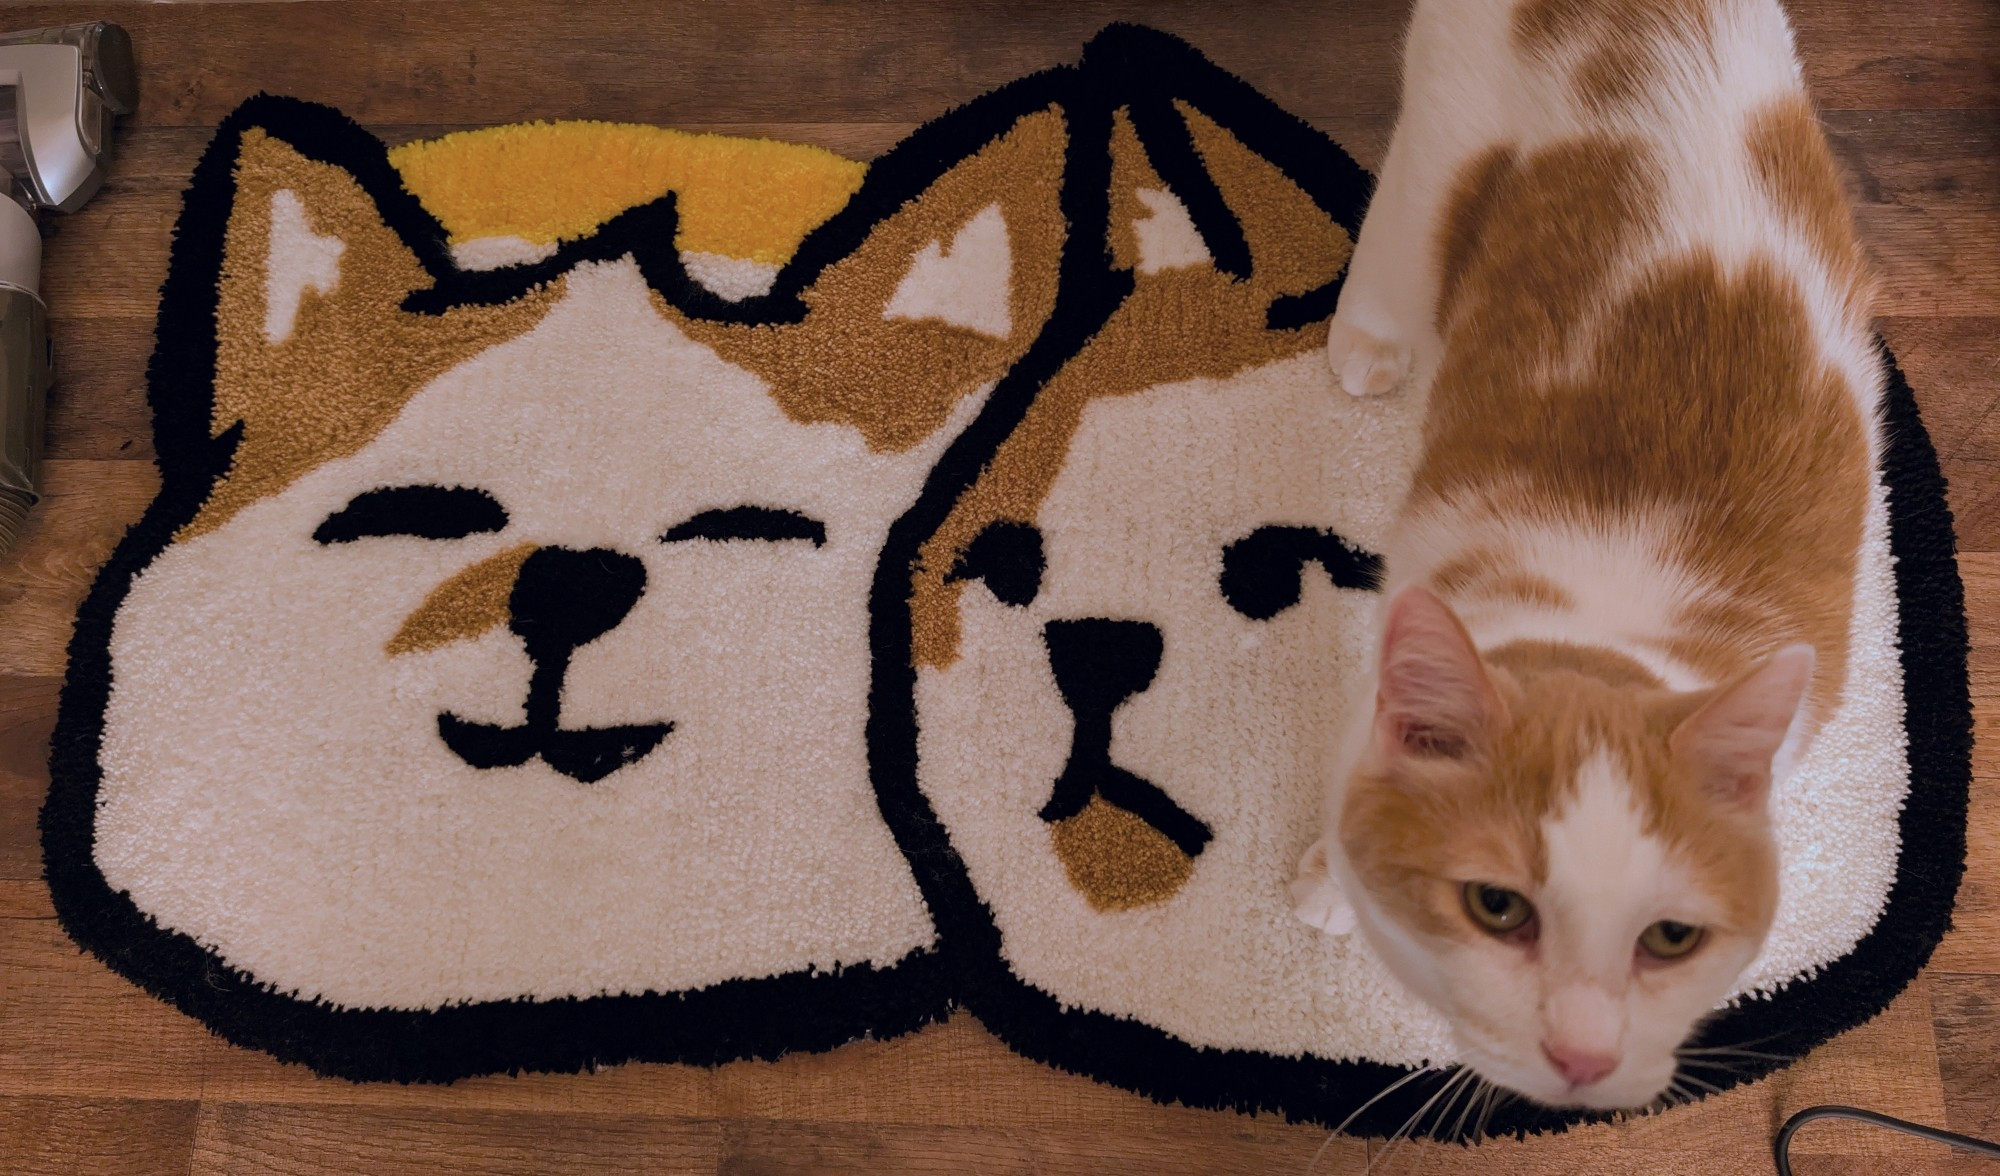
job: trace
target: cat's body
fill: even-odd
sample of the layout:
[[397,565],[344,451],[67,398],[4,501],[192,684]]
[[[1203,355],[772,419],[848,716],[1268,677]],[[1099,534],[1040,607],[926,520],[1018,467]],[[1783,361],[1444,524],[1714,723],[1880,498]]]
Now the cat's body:
[[1882,376],[1869,325],[1869,283],[1833,164],[1804,93],[1787,22],[1774,0],[1419,0],[1408,39],[1403,110],[1331,332],[1329,362],[1354,395],[1429,389],[1422,455],[1388,551],[1382,660],[1329,789],[1326,839],[1309,854],[1298,886],[1302,917],[1335,931],[1357,924],[1400,977],[1453,1021],[1466,1059],[1482,1076],[1548,1102],[1630,1106],[1657,1097],[1675,1071],[1674,1050],[1755,956],[1776,906],[1777,874],[1767,800],[1838,703],[1846,673],[1853,585],[1878,440],[1873,419]]

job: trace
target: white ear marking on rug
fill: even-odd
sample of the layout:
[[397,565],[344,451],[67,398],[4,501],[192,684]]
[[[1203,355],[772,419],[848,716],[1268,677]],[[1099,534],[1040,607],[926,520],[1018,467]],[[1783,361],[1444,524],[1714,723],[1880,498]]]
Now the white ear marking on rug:
[[687,250],[681,253],[682,262],[689,276],[712,293],[728,302],[737,302],[749,297],[765,295],[771,290],[780,269],[778,265],[749,258],[740,258],[718,253]]
[[1183,268],[1212,263],[1212,257],[1182,202],[1169,189],[1137,188],[1134,193],[1150,214],[1146,218],[1134,221],[1132,225],[1139,255],[1137,270],[1143,274],[1154,274],[1168,269]]
[[265,339],[273,345],[284,342],[292,333],[304,293],[309,289],[322,296],[331,294],[338,286],[339,261],[347,246],[339,237],[319,235],[312,230],[299,197],[292,189],[281,189],[272,196],[266,278]]
[[996,202],[980,210],[954,236],[948,249],[933,239],[916,255],[883,312],[884,319],[935,319],[1000,339],[1011,337],[1011,249],[1007,227],[1000,205]]
[[542,261],[554,255],[557,249],[556,242],[538,243],[513,235],[471,238],[452,245],[451,250],[454,261],[461,270],[482,271]]

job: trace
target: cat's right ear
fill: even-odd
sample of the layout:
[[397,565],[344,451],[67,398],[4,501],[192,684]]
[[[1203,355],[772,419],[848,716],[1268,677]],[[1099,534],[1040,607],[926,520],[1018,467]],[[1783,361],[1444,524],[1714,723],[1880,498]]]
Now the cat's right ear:
[[1374,730],[1377,746],[1385,756],[1430,759],[1463,759],[1478,753],[1502,721],[1505,709],[1465,628],[1447,604],[1421,585],[1404,588],[1391,602],[1386,615],[1379,662]]
[[[221,236],[214,328],[214,378],[209,427],[212,437],[241,429],[227,469],[189,533],[211,529],[250,502],[278,492],[307,469],[356,450],[383,428],[417,389],[464,358],[528,328],[552,300],[551,289],[535,290],[509,304],[459,307],[434,315],[404,310],[406,296],[435,282],[416,251],[435,228],[412,208],[402,208],[415,246],[390,221],[383,202],[405,199],[377,144],[328,110],[266,99],[260,113],[276,122],[245,127],[236,140]],[[310,156],[277,131],[321,144],[328,155],[350,157],[351,167]]]

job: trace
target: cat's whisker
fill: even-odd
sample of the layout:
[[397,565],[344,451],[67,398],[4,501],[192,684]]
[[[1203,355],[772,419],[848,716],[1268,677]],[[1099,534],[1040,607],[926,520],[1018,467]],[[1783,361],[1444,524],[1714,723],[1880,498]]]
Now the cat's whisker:
[[1462,1140],[1465,1126],[1475,1106],[1490,1087],[1486,1080],[1476,1075],[1467,1087],[1468,1094],[1454,1122],[1449,1138],[1455,1141]]
[[[1473,1073],[1467,1068],[1461,1068],[1454,1076],[1448,1087],[1449,1092],[1436,1110],[1428,1129],[1423,1132],[1425,1138],[1434,1142],[1441,1140],[1439,1134],[1445,1119],[1460,1096],[1472,1087]],[[1409,1138],[1415,1138],[1414,1131]]]
[[1370,1160],[1363,1176],[1368,1176],[1373,1173],[1377,1165],[1385,1161],[1401,1143],[1406,1141],[1410,1133],[1435,1104],[1456,1086],[1470,1071],[1461,1068],[1444,1082],[1385,1142],[1383,1149]]
[[1695,1067],[1706,1071],[1717,1072],[1724,1075],[1749,1076],[1748,1068],[1734,1062],[1689,1058],[1677,1058],[1677,1070],[1684,1070],[1688,1067]]
[[1675,1051],[1676,1058],[1739,1058],[1753,1060],[1787,1062],[1795,1060],[1793,1056],[1766,1052],[1754,1048],[1778,1040],[1781,1034],[1770,1034],[1746,1041],[1723,1045],[1683,1046]]
[[1466,1088],[1468,1083],[1465,1071],[1460,1071],[1453,1076],[1448,1092],[1442,1102],[1437,1107],[1428,1127],[1420,1127],[1420,1131],[1413,1131],[1408,1138],[1416,1139],[1420,1133],[1424,1139],[1436,1141],[1445,1118],[1450,1112],[1458,1097]]
[[1787,1062],[1795,1060],[1789,1056],[1742,1048],[1728,1047],[1708,1047],[1702,1048],[1684,1049],[1677,1051],[1677,1056],[1684,1058],[1735,1058]]
[[1474,1134],[1481,1139],[1486,1138],[1489,1122],[1494,1111],[1512,1101],[1516,1097],[1512,1092],[1496,1084],[1488,1083],[1487,1098]]
[[1306,1169],[1304,1176],[1312,1176],[1328,1149],[1340,1134],[1338,1130],[1328,1133],[1326,1138],[1315,1152]]
[[1342,1133],[1364,1113],[1381,1100],[1419,1077],[1438,1072],[1435,1067],[1425,1067],[1413,1071],[1393,1081],[1350,1113],[1334,1130],[1335,1134]]

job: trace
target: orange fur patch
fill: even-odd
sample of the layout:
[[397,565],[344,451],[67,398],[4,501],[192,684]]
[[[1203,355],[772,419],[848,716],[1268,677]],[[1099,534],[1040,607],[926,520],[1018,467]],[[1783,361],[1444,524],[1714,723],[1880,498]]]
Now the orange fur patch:
[[[1486,156],[1465,167],[1445,233],[1445,355],[1432,388],[1422,455],[1406,510],[1417,511],[1446,500],[1481,502],[1495,514],[1561,528],[1660,522],[1672,556],[1701,581],[1725,592],[1676,618],[1680,632],[1663,650],[1721,681],[1784,644],[1804,640],[1820,652],[1811,713],[1822,720],[1834,707],[1845,675],[1847,624],[1870,475],[1867,427],[1841,374],[1823,358],[1796,281],[1767,262],[1730,275],[1704,253],[1654,265],[1612,303],[1619,262],[1658,210],[1658,174],[1637,146],[1587,138],[1556,145],[1530,156]],[[1448,600],[1474,584],[1438,584]]]
[[1849,314],[1865,318],[1872,302],[1873,282],[1863,250],[1855,234],[1852,216],[1838,170],[1812,106],[1802,95],[1776,100],[1752,118],[1745,140],[1752,165],[1765,193],[1788,224],[1801,233],[1815,249],[1847,300]]
[[1662,76],[1669,49],[1707,43],[1714,31],[1710,0],[1527,0],[1514,9],[1511,32],[1517,52],[1543,59],[1562,57],[1574,62],[1569,81],[1585,108],[1602,112],[1632,103],[1654,89]]

